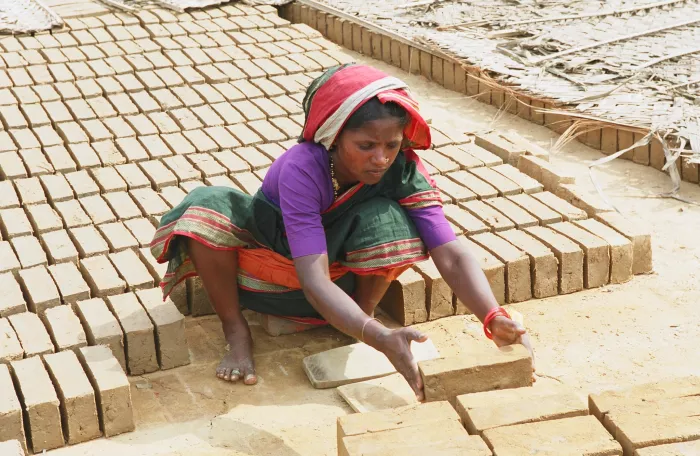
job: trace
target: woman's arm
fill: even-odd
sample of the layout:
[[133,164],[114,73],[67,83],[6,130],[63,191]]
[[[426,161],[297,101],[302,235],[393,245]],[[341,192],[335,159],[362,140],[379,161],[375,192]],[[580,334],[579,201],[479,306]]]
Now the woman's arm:
[[[460,301],[464,303],[482,323],[490,310],[498,307],[498,303],[491,289],[487,279],[476,259],[458,239],[434,248],[430,253],[440,273]],[[505,317],[497,316],[490,325],[489,329],[493,335],[494,342],[499,346],[521,343],[526,346],[532,355],[532,348],[524,328],[518,323]]]
[[415,328],[402,328],[395,330],[390,330],[370,317],[341,289],[330,280],[327,254],[301,256],[294,260],[295,266],[299,280],[306,297],[312,305],[333,327],[350,336],[361,340],[386,355],[397,371],[403,375],[416,394],[418,400],[423,400],[423,386],[416,362],[410,350],[410,341],[423,342],[428,338]]

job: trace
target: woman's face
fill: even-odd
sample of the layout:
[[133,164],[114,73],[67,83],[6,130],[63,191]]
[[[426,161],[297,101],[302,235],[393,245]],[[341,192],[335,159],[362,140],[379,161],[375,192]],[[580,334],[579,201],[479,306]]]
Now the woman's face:
[[378,183],[394,161],[401,147],[404,127],[398,119],[393,116],[364,123],[359,129],[343,131],[336,142],[336,148],[337,152],[334,158],[336,177],[342,185],[358,182],[370,185]]

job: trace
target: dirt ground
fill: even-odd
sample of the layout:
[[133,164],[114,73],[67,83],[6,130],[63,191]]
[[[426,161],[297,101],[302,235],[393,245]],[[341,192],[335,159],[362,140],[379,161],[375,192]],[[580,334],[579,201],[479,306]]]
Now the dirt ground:
[[[700,352],[695,345],[700,336],[700,241],[695,238],[700,221],[700,207],[653,196],[671,186],[667,176],[653,169],[619,159],[596,173],[610,198],[624,212],[641,218],[653,235],[654,274],[635,277],[631,283],[514,305],[523,315],[535,347],[540,387],[558,381],[575,388],[582,394],[691,374],[700,375]],[[352,412],[334,390],[313,390],[300,365],[305,356],[353,341],[332,329],[320,329],[301,334],[275,338],[267,337],[259,326],[253,326],[256,359],[260,382],[256,387],[225,383],[214,376],[214,370],[226,347],[216,317],[188,319],[188,335],[193,363],[187,367],[131,379],[137,427],[136,432],[49,452],[52,456],[109,455],[151,456],[158,455],[229,455],[322,456],[336,454],[336,417]],[[372,64],[409,82],[427,116],[459,127],[467,124],[512,129],[549,149],[557,137],[551,131],[505,113],[496,119],[497,110],[376,61],[354,56],[360,61]],[[471,344],[486,343],[479,326],[469,317],[453,317],[422,325],[444,356],[458,352]],[[601,154],[575,142],[551,159],[557,165],[575,174],[580,185],[593,189],[586,164]],[[700,203],[700,187],[683,183],[682,196]]]

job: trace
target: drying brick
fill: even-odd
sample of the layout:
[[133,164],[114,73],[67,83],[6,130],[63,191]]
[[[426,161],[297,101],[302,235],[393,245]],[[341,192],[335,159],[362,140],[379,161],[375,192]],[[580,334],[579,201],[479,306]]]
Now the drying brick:
[[531,299],[532,295],[530,261],[528,256],[523,252],[502,238],[492,233],[483,233],[470,238],[488,251],[505,264],[505,298],[508,303],[522,302]]
[[528,194],[519,194],[517,195],[513,195],[508,197],[509,200],[516,204],[535,218],[538,224],[543,225],[560,222],[563,220],[562,216],[539,201]]
[[53,265],[48,267],[49,272],[53,278],[57,286],[64,304],[74,305],[79,300],[85,300],[90,298],[90,289],[74,262],[67,262],[61,264]]
[[559,263],[559,294],[567,294],[582,290],[584,285],[583,276],[583,269],[584,255],[580,248],[572,241],[565,237],[545,227],[532,227],[525,230],[529,235],[534,237],[547,246],[555,255]]
[[128,370],[130,375],[139,375],[155,371],[159,369],[155,346],[154,326],[133,292],[107,297],[107,304],[112,312],[117,317],[125,335],[125,348]]
[[118,361],[112,354],[108,347],[101,345],[90,347],[85,347],[80,350],[78,355],[96,394],[101,427],[105,436],[109,437],[131,431],[135,429],[132,403],[131,398],[130,385],[126,375],[120,368]]
[[44,265],[20,270],[18,276],[19,282],[27,299],[27,305],[29,310],[42,316],[48,309],[61,305],[60,296],[55,284],[48,271]]
[[564,221],[571,221],[582,220],[587,218],[586,212],[574,206],[550,192],[548,191],[538,193],[531,195],[536,199],[543,204],[547,206],[561,215]]
[[101,436],[97,411],[95,393],[81,365],[75,352],[69,351],[44,356],[44,362],[54,386],[60,401],[60,408],[63,419],[63,430],[68,444],[73,445],[97,438]]
[[128,291],[142,290],[153,287],[154,283],[153,279],[148,270],[140,260],[134,250],[129,249],[118,253],[112,253],[108,256],[122,278],[126,281]]
[[514,222],[500,212],[496,210],[482,201],[478,200],[474,200],[458,204],[460,207],[466,210],[489,226],[490,229],[497,232],[515,228]]
[[94,226],[87,226],[83,227],[72,228],[68,230],[69,235],[78,250],[80,258],[82,259],[97,255],[103,254],[108,252],[109,248],[106,242],[95,228]]
[[27,359],[15,361],[11,363],[14,380],[18,387],[18,391],[26,417],[27,429],[33,452],[36,453],[61,447],[64,445],[64,441],[58,397],[47,372],[40,357],[36,356]]
[[24,424],[21,404],[14,387],[10,371],[7,365],[0,364],[0,441],[6,441],[0,445],[0,454],[11,456],[15,456],[12,452],[4,453],[13,441],[18,443],[19,451],[15,454],[18,456],[24,456],[24,449],[26,449]]
[[599,213],[612,211],[612,209],[604,202],[600,196],[586,192],[580,187],[575,184],[560,184],[557,188],[555,194],[571,204],[583,210],[591,217]]
[[32,236],[23,236],[11,239],[10,242],[15,252],[17,253],[18,259],[23,269],[25,269],[37,266],[47,265],[47,257],[38,240],[38,239]]
[[44,192],[39,179],[36,177],[15,180],[14,183],[22,205],[39,204],[47,202]]
[[63,202],[55,203],[54,206],[56,210],[59,214],[66,228],[72,228],[90,225],[92,222],[90,218],[83,209],[78,200],[71,200]]
[[394,319],[402,325],[406,326],[427,321],[427,316],[425,286],[425,282],[421,275],[412,269],[408,269],[391,283],[386,293],[380,302],[380,307]]
[[44,322],[58,352],[71,350],[74,351],[79,348],[87,345],[87,339],[79,319],[75,314],[70,306],[66,305],[62,305],[47,310],[44,316]]
[[432,259],[415,264],[414,268],[423,278],[425,282],[426,303],[426,307],[428,315],[428,320],[433,320],[453,315],[455,312],[453,304],[453,294],[452,290],[441,275],[437,267]]
[[89,346],[102,345],[108,346],[124,371],[127,369],[124,348],[124,336],[120,325],[116,318],[109,309],[103,300],[99,298],[94,298],[89,300],[77,302],[74,307],[76,314],[80,319],[87,337]]
[[158,361],[161,369],[168,369],[190,364],[189,350],[185,333],[185,322],[184,318],[170,298],[163,302],[162,292],[158,287],[136,292],[137,296],[155,326],[155,339],[158,352]]
[[467,171],[459,171],[450,173],[446,176],[455,182],[466,187],[474,193],[476,194],[479,199],[483,199],[492,198],[498,196],[498,191],[491,185]]
[[81,170],[76,172],[70,173],[65,175],[77,198],[99,194],[99,188],[92,178],[90,176],[86,170]]
[[611,228],[593,219],[588,219],[575,222],[577,226],[604,240],[610,247],[610,283],[616,284],[626,282],[632,279],[633,253],[632,242]]
[[121,177],[115,168],[109,168],[94,168],[90,170],[90,173],[102,193],[121,191],[127,191],[127,184]]
[[554,296],[558,293],[558,261],[554,254],[543,244],[539,241],[523,231],[517,230],[510,230],[498,233],[498,235],[512,244],[519,249],[527,253],[530,259],[530,273],[532,281],[532,296],[539,299],[547,297]]
[[[500,197],[496,198],[484,200],[484,203],[490,206],[494,209],[505,215],[508,219],[512,220],[515,225],[518,229],[523,229],[532,226],[536,226],[540,223],[537,219],[521,208],[509,199],[507,198]],[[522,194],[515,196],[521,196]]]
[[467,234],[470,235],[482,233],[489,231],[489,227],[476,217],[462,208],[456,205],[445,205],[443,210],[447,219],[456,225]]
[[39,178],[48,198],[48,202],[54,203],[69,200],[74,197],[74,193],[65,177],[62,175],[58,174],[56,175],[43,175]]
[[504,196],[521,193],[524,190],[517,184],[503,175],[495,171],[489,167],[479,167],[477,168],[473,168],[468,171],[491,185],[497,189],[499,195]]
[[595,219],[618,232],[630,240],[632,244],[633,254],[633,264],[632,268],[634,274],[643,274],[651,272],[653,268],[651,238],[649,232],[644,229],[641,221],[626,218],[619,214],[612,212],[601,213],[596,215]]
[[575,184],[575,177],[565,174],[555,169],[555,167],[547,161],[536,156],[525,155],[521,155],[517,165],[519,170],[523,173],[541,183],[546,191],[554,192],[560,184]]
[[27,311],[27,306],[22,291],[13,274],[9,272],[0,273],[0,289],[3,293],[3,298],[0,302],[0,318]]
[[20,206],[19,199],[16,192],[14,187],[11,181],[0,181],[0,209],[4,209],[17,208]]
[[[499,260],[480,246],[465,237],[461,236],[458,239],[464,244],[480,265],[490,285],[492,291],[498,303],[505,304],[506,289],[505,272],[505,265]],[[458,298],[456,308],[456,314],[463,314],[467,313],[466,303],[462,303]]]
[[62,229],[63,227],[63,223],[57,212],[48,204],[38,204],[29,206],[26,209],[29,221],[31,223],[34,233],[41,234]]
[[94,224],[99,224],[112,222],[116,221],[116,217],[101,195],[92,195],[94,196],[83,197],[79,199],[80,204],[91,219]]
[[8,273],[16,274],[22,267],[14,252],[11,244],[7,241],[0,241],[0,272],[4,273]]
[[15,237],[31,235],[33,234],[32,226],[23,209],[18,208],[0,210],[0,227],[3,239],[11,239]]
[[428,402],[448,400],[453,406],[458,395],[501,389],[524,387],[532,385],[532,361],[529,351],[522,345],[516,344],[496,349],[490,347],[464,355],[422,361],[418,363],[424,386],[425,397]]
[[[0,318],[0,370],[5,366],[2,365],[10,362],[10,361],[22,359],[24,358],[24,351],[16,334],[9,321],[5,318]],[[3,407],[0,406],[0,415],[3,413]],[[0,426],[0,437],[2,437],[3,432]],[[0,416],[0,425],[3,419],[1,415]],[[2,400],[0,395],[0,404],[2,404]],[[0,378],[0,383],[2,382],[2,378]],[[0,376],[3,375],[1,371]]]
[[602,286],[608,283],[610,275],[610,250],[608,244],[602,239],[575,225],[570,222],[564,222],[548,225],[552,230],[568,238],[580,246],[584,254],[584,263],[583,267],[584,279],[584,286],[587,288],[593,288]]

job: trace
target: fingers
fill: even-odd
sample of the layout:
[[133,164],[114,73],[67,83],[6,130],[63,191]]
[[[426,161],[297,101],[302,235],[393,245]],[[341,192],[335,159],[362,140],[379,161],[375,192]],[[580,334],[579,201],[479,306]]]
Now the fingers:
[[417,329],[411,327],[402,329],[407,341],[414,341],[422,343],[428,340],[428,336],[423,333]]

